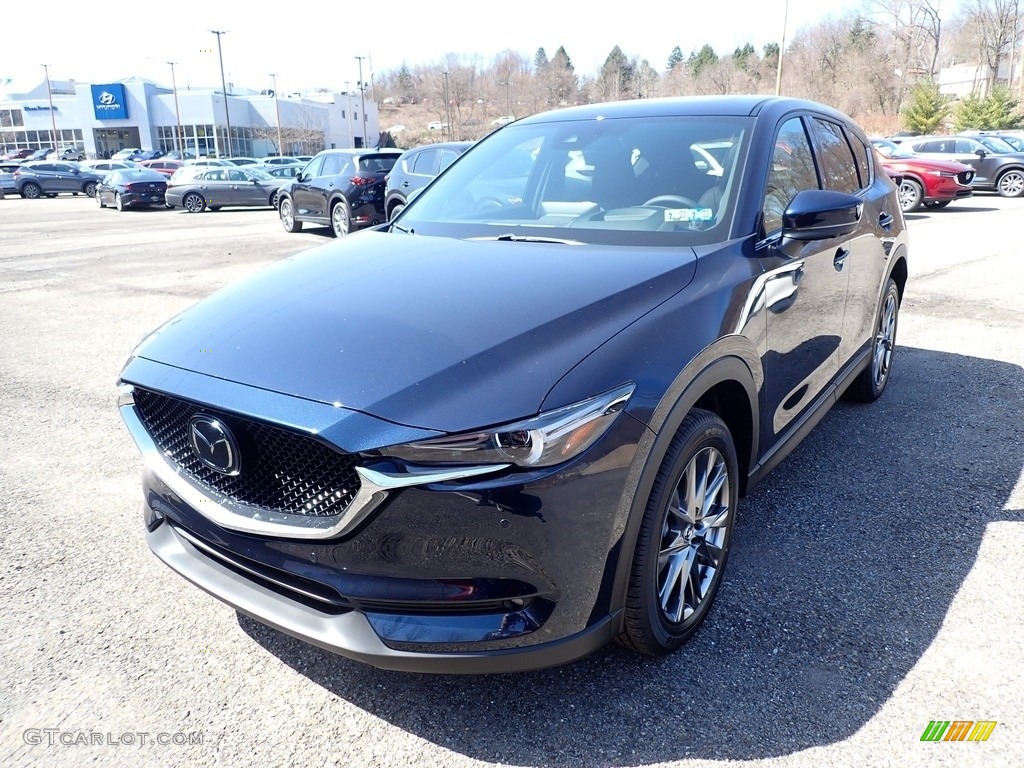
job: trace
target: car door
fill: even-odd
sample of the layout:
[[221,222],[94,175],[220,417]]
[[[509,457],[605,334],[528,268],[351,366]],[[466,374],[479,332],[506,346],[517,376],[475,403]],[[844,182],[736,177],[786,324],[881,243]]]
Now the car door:
[[324,210],[325,203],[322,198],[315,190],[315,186],[320,179],[325,157],[321,155],[313,158],[305,167],[292,186],[292,198],[296,213],[302,216],[326,216],[319,212]]
[[811,119],[815,150],[819,159],[825,188],[857,196],[862,199],[864,206],[859,229],[836,249],[833,262],[836,269],[847,274],[848,292],[844,315],[838,359],[839,370],[858,353],[874,333],[877,294],[886,260],[882,240],[895,223],[894,200],[889,194],[891,188],[883,182],[874,184],[871,153],[866,142],[847,126],[828,117],[816,116]]
[[217,167],[211,167],[197,176],[197,183],[210,207],[221,207],[227,205],[231,205],[230,184],[224,169]]
[[254,190],[256,187],[248,176],[242,171],[238,169],[226,169],[227,178],[229,183],[227,193],[227,205],[253,205],[256,197]]
[[993,185],[998,174],[998,169],[1002,164],[999,156],[993,153],[982,144],[974,139],[960,137],[955,140],[955,153],[952,159],[974,167],[976,171],[975,184],[986,186]]
[[408,197],[411,192],[424,187],[439,174],[440,152],[434,149],[427,149],[419,152],[414,158],[409,167],[409,173],[401,185],[403,193]]
[[34,179],[39,185],[44,193],[55,193],[60,191],[59,181],[57,178],[56,165],[52,163],[39,163],[31,167]]
[[762,435],[779,438],[804,413],[827,388],[837,373],[849,279],[843,252],[850,247],[844,237],[802,243],[781,241],[783,215],[795,195],[805,189],[821,189],[820,162],[815,155],[803,116],[793,116],[784,120],[776,134],[762,202],[763,238],[756,246],[763,270],[759,297],[766,309],[766,344],[763,362],[765,385],[762,389]]

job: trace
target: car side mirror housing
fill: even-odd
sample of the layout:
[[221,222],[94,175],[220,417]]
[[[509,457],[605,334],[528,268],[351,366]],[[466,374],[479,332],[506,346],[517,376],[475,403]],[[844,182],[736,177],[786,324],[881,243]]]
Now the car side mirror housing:
[[799,241],[815,241],[850,235],[856,230],[863,212],[863,203],[860,198],[846,193],[826,190],[803,190],[796,195],[783,215],[782,238]]
[[296,174],[295,179],[298,182],[303,182],[305,179],[304,173],[300,171],[300,172]]
[[979,157],[983,159],[986,155],[987,154],[985,150],[980,148],[976,150],[975,150],[974,154]]

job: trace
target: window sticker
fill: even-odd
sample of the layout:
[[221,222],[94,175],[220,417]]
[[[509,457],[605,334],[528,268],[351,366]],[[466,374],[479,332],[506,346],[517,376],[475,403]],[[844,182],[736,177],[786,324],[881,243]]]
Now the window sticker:
[[665,209],[664,216],[666,222],[710,221],[713,217],[713,211],[709,208],[679,208],[675,209]]

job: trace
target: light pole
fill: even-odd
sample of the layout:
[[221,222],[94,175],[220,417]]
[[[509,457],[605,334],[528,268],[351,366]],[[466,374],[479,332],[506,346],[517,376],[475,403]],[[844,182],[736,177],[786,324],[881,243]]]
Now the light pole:
[[46,80],[48,96],[49,108],[51,116],[52,134],[52,148],[55,152],[58,148],[57,137],[58,137],[56,125],[54,107],[53,109],[51,82],[48,71],[48,64],[43,64]]
[[229,112],[229,103],[224,70],[221,43],[221,36],[227,33],[226,31],[208,30],[217,36],[218,53],[225,106],[225,119],[227,126],[228,156],[233,156],[234,152],[232,146],[231,126]]
[[510,111],[510,80],[505,81],[498,84],[500,85],[504,85],[506,90],[506,118],[513,116]]
[[277,128],[278,144],[278,154],[283,155],[282,131],[277,88],[276,83],[276,73],[270,73],[273,83]]
[[368,146],[367,141],[366,113],[365,108],[365,91],[366,85],[363,81],[362,60],[367,57],[359,56],[355,56],[359,63],[359,82],[358,84],[360,92],[360,105],[362,116],[362,144],[364,148]]
[[182,142],[182,131],[177,89],[176,86],[175,65],[177,62],[168,61],[167,64],[170,65],[172,77],[172,84],[176,115],[176,136],[177,140],[176,145],[182,161],[186,158]]
[[449,71],[443,71],[444,83],[444,92],[443,90],[445,107],[445,123],[444,127],[447,132],[447,137],[450,141],[452,139],[449,107],[448,84]]
[[781,95],[781,90],[783,67],[783,57],[785,45],[786,29],[788,17],[788,10],[789,0],[785,0],[782,39],[779,49],[778,56],[775,95],[777,96]]

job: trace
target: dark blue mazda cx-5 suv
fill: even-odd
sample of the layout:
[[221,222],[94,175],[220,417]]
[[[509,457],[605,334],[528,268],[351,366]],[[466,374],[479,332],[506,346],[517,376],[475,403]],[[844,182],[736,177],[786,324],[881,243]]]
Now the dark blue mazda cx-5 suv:
[[120,375],[120,410],[145,459],[144,514],[151,550],[176,572],[248,616],[324,648],[384,668],[437,672],[496,672],[552,666],[578,658],[613,640],[646,654],[666,654],[679,648],[702,624],[721,585],[740,498],[799,442],[842,395],[867,403],[881,396],[890,378],[899,309],[908,275],[906,235],[896,188],[876,161],[866,136],[849,118],[818,103],[750,96],[639,101],[582,106],[529,117],[496,131],[457,160],[391,223],[294,256],[217,293],[164,325],[140,344]]

